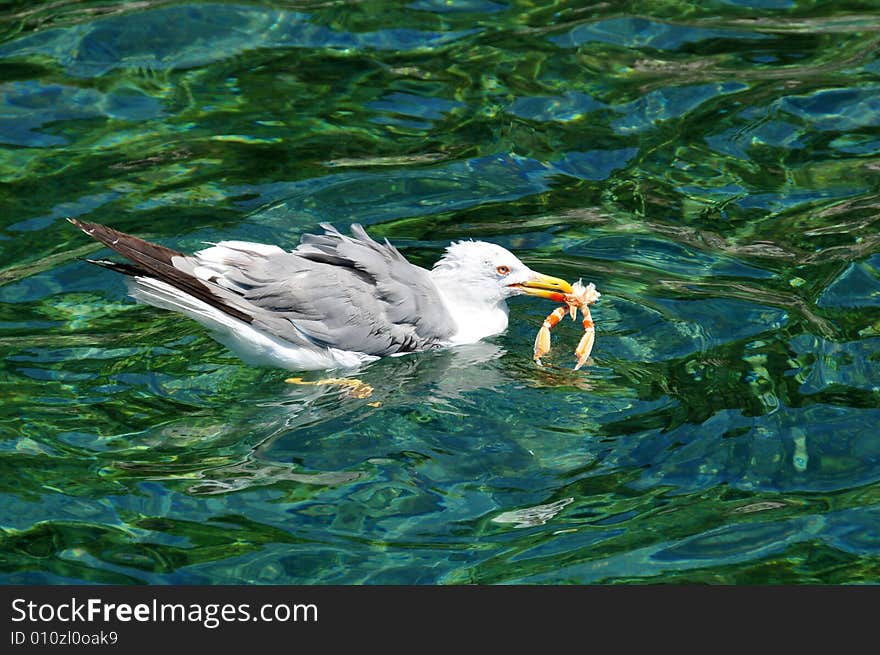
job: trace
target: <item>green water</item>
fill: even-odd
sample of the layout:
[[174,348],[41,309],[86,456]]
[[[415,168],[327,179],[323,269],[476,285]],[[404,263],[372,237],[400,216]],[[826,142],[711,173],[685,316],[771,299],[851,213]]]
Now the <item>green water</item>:
[[[0,583],[879,583],[880,568],[880,3],[722,0],[602,3],[499,0],[229,3],[17,1],[0,5]],[[543,370],[529,359],[534,335],[551,304],[534,298],[513,299],[508,331],[477,346],[379,361],[356,373],[376,390],[370,399],[352,398],[337,387],[286,385],[287,372],[246,367],[188,319],[129,301],[120,277],[77,258],[106,252],[62,219],[68,215],[99,222],[185,250],[228,237],[293,245],[325,220],[342,229],[355,220],[429,267],[452,239],[479,238],[501,243],[547,274],[595,282],[604,297],[592,312],[599,328],[592,366],[572,372],[577,324],[561,323]]]

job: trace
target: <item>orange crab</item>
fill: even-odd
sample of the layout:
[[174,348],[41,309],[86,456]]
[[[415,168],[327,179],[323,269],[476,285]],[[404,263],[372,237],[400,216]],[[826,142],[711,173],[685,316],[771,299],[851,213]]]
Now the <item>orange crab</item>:
[[572,292],[568,294],[560,294],[552,299],[566,304],[556,309],[548,315],[537,335],[534,346],[534,360],[540,367],[542,358],[550,349],[550,330],[568,313],[572,319],[576,319],[578,307],[583,313],[584,317],[582,322],[584,333],[575,351],[578,360],[573,370],[577,370],[585,364],[591,353],[595,339],[595,326],[588,306],[595,303],[601,295],[596,289],[594,284],[583,285],[582,281],[578,280],[572,287]]

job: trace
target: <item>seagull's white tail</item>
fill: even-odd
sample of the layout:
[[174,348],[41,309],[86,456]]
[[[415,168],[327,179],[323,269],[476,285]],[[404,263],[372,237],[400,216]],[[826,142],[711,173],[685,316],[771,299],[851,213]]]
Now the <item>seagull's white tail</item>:
[[183,314],[193,319],[211,331],[212,337],[233,351],[244,361],[255,366],[279,367],[294,370],[313,370],[354,367],[377,358],[337,349],[324,349],[302,348],[259,331],[246,322],[233,317],[206,303],[162,281],[150,277],[134,276],[125,278],[131,296],[144,303]]
[[125,278],[131,297],[140,301],[161,308],[182,313],[192,318],[213,331],[217,330],[226,331],[247,324],[212,307],[206,303],[164,282],[148,277],[135,276]]

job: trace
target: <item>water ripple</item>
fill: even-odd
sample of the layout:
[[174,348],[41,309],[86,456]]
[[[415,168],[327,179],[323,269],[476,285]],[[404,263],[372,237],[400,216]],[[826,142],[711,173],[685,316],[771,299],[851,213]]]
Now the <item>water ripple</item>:
[[[847,4],[765,0],[644,6],[636,16],[613,4],[414,1],[406,3],[286,3],[45,2],[0,9],[0,170],[4,207],[0,236],[0,528],[2,582],[159,584],[416,583],[876,583],[878,558],[880,265],[880,54],[877,17]],[[244,366],[192,321],[129,301],[120,278],[77,259],[108,254],[67,225],[69,215],[105,223],[185,251],[225,237],[292,245],[322,222],[364,224],[420,265],[431,266],[451,239],[489,239],[510,248],[537,270],[597,284],[596,344],[589,367],[572,371],[579,324],[560,322],[542,369],[531,360],[533,338],[551,307],[537,298],[512,299],[509,330],[481,344],[379,361],[348,374],[374,389],[371,398],[353,398],[337,386],[285,384],[286,372]]]

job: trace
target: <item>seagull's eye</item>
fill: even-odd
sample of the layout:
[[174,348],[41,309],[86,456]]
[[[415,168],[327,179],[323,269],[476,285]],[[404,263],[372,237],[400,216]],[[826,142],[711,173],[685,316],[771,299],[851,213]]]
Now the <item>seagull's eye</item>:
[[504,276],[509,274],[510,273],[510,269],[509,267],[504,265],[499,265],[501,266],[496,267],[496,272],[500,275]]

